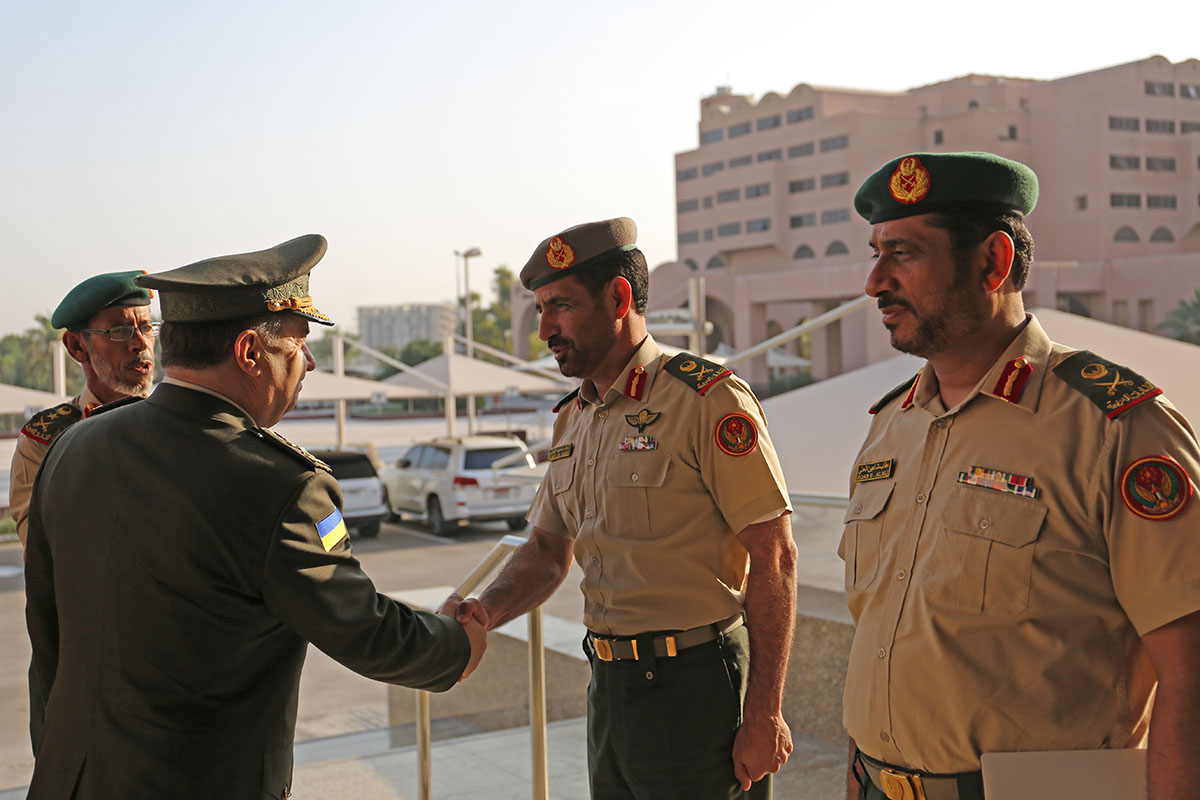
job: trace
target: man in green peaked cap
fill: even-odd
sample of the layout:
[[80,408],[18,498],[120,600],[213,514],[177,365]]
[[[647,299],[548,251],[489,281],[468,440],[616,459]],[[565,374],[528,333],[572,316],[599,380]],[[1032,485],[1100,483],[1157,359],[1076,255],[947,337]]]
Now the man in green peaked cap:
[[787,759],[793,746],[781,704],[795,612],[795,546],[791,536],[788,494],[759,402],[746,384],[721,365],[690,353],[667,357],[646,330],[648,272],[633,220],[623,217],[574,226],[540,242],[520,274],[522,284],[536,295],[540,331],[564,375],[582,377],[581,387],[558,403],[549,468],[529,513],[533,532],[492,585],[462,607],[494,628],[540,603],[564,580],[573,556],[583,571],[585,648],[593,669],[588,692],[589,778],[595,800],[769,798],[773,775]]
[[366,677],[441,692],[472,671],[486,644],[480,624],[409,608],[379,594],[354,557],[341,509],[342,496],[328,466],[270,430],[295,402],[301,380],[315,365],[306,344],[309,323],[332,324],[314,305],[308,289],[309,273],[327,249],[324,237],[310,234],[262,251],[214,258],[137,280],[160,291],[162,357],[167,376],[147,400],[114,405],[62,435],[47,457],[33,492],[26,566],[27,616],[39,685],[48,703],[29,798],[242,797],[286,798],[291,791],[292,753],[300,672],[309,643]]
[[[844,695],[844,723],[858,751],[852,757],[847,797],[979,799],[992,781],[1024,780],[1021,797],[1093,797],[1087,779],[1121,770],[1153,800],[1200,798],[1200,762],[1190,754],[1200,733],[1200,527],[1200,509],[1190,502],[1200,470],[1200,447],[1189,424],[1149,380],[1094,353],[1054,343],[1023,305],[1021,291],[1032,266],[1033,241],[1024,221],[1037,202],[1038,181],[1028,166],[988,153],[913,153],[891,160],[866,180],[855,197],[856,210],[872,224],[870,243],[876,260],[865,282],[895,348],[927,359],[919,373],[871,407],[872,424],[851,472],[849,505],[839,554],[845,559],[847,600],[855,625]],[[1148,772],[1111,751],[1145,747],[1149,735]],[[1082,751],[1069,763],[1056,751]],[[1018,761],[989,760],[1001,752]]]

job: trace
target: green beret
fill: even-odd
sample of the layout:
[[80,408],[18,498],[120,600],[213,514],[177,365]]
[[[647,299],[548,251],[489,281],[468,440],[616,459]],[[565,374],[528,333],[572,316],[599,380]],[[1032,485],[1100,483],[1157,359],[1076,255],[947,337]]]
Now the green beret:
[[854,202],[857,213],[872,224],[923,214],[974,211],[1030,213],[1036,205],[1039,189],[1036,174],[1024,164],[986,152],[956,152],[952,153],[914,153],[891,160],[867,179],[856,193]]
[[171,322],[206,322],[256,316],[268,312],[291,313],[323,325],[334,325],[333,321],[315,307],[309,293],[309,273],[326,252],[327,240],[319,234],[308,234],[261,251],[215,257],[164,272],[141,276],[137,280],[138,285],[159,290],[162,319]]
[[559,279],[602,264],[612,256],[637,249],[637,226],[631,218],[622,217],[613,219],[583,224],[568,229],[541,242],[520,273],[521,284],[527,289],[532,291]]
[[51,325],[55,328],[86,328],[93,315],[110,306],[144,306],[149,304],[153,296],[152,292],[135,284],[134,278],[145,274],[144,270],[102,274],[89,278],[76,286],[65,296],[51,316]]

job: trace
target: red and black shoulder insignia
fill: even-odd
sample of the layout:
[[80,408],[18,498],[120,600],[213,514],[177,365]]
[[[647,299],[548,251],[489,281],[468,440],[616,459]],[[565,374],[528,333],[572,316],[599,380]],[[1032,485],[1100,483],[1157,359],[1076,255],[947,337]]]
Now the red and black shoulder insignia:
[[21,430],[21,433],[38,442],[48,445],[59,435],[69,427],[83,418],[83,412],[70,403],[65,403],[42,411],[30,418]]
[[325,462],[309,453],[306,449],[293,443],[271,429],[257,428],[253,429],[254,434],[266,441],[270,442],[316,468],[332,473],[331,467]]
[[142,401],[145,398],[135,395],[122,398],[115,401],[98,406],[89,413],[93,415],[107,412],[112,410],[118,408]]
[[686,352],[681,352],[664,364],[664,370],[669,374],[685,383],[700,395],[705,394],[714,384],[732,374],[731,370],[722,365]]
[[559,399],[552,409],[553,413],[558,413],[563,406],[578,395],[579,391],[578,387],[571,392]]
[[877,414],[893,400],[913,387],[919,377],[919,372],[911,378],[895,387],[869,408],[869,413],[873,415]]
[[1068,385],[1082,394],[1105,413],[1106,418],[1113,419],[1137,405],[1161,394],[1162,390],[1137,373],[1130,369],[1102,358],[1089,351],[1084,350],[1074,353],[1054,368],[1053,372]]

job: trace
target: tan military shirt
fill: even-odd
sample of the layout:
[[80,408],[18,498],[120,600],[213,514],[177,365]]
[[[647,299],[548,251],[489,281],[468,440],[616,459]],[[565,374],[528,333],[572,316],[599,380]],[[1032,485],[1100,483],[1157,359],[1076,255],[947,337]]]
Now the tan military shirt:
[[[28,510],[34,480],[41,464],[49,448],[49,443],[35,438],[23,430],[17,440],[10,471],[9,515],[15,520],[18,536],[23,546],[26,540],[28,524]],[[101,403],[85,385],[83,392],[73,399],[69,402],[83,412],[85,418]]]
[[845,589],[856,627],[844,696],[845,725],[864,753],[893,764],[940,773],[977,770],[981,752],[1135,747],[1143,742],[1156,679],[1139,636],[1200,608],[1200,503],[1189,497],[1200,468],[1200,450],[1190,424],[1149,383],[1124,368],[1051,342],[1034,318],[972,393],[954,409],[944,410],[931,368],[878,412],[856,461],[840,553],[846,562]]
[[780,466],[756,398],[741,380],[720,367],[681,356],[679,363],[689,383],[666,372],[667,358],[649,335],[602,399],[592,383],[585,379],[577,395],[562,404],[556,419],[551,460],[528,517],[534,527],[574,539],[574,555],[583,571],[584,623],[594,632],[607,635],[632,635],[650,631],[687,629],[721,620],[741,611],[749,568],[748,553],[735,535],[752,523],[770,519],[790,509]]

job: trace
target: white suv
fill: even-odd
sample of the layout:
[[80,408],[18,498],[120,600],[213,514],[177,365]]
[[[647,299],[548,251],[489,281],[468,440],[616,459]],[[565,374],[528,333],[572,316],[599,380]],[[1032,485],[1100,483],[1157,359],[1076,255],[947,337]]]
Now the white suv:
[[[413,446],[399,459],[383,468],[381,476],[386,486],[390,508],[394,514],[409,514],[424,518],[433,534],[444,534],[463,521],[504,520],[513,532],[526,527],[524,516],[531,504],[544,468],[537,466],[533,457],[520,439],[512,437],[477,435],[457,438],[441,438]],[[493,471],[492,463],[511,456],[511,462]]]
[[363,538],[372,538],[379,535],[382,520],[387,516],[386,493],[373,465],[367,454],[358,450],[318,450],[310,451],[312,455],[328,464],[341,489],[343,500],[342,516],[347,527]]

